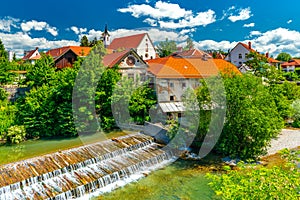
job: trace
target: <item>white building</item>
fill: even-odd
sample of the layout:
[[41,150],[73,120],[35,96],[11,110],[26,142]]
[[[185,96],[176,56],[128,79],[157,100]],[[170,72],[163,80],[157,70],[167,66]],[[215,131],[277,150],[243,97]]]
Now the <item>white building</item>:
[[140,34],[123,37],[117,38],[115,38],[107,48],[108,49],[113,52],[115,52],[130,49],[134,49],[137,53],[143,60],[148,60],[157,58],[156,57],[156,53],[155,48],[148,34],[147,33],[144,33]]
[[251,52],[255,52],[254,48],[253,50],[252,47],[251,42],[248,42],[248,45],[243,43],[239,42],[229,53],[224,59],[230,62],[239,68],[239,67],[243,66],[243,64],[249,60],[247,57],[247,55]]
[[8,56],[9,62],[12,62],[13,61],[14,53],[14,52],[10,50],[9,52],[8,50]]

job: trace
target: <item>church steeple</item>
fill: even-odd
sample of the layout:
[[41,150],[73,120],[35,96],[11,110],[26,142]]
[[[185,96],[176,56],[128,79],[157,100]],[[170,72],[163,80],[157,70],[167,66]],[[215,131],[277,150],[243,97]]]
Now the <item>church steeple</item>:
[[107,47],[110,45],[110,35],[108,31],[107,24],[105,25],[105,29],[103,33],[102,34],[102,38],[104,46]]

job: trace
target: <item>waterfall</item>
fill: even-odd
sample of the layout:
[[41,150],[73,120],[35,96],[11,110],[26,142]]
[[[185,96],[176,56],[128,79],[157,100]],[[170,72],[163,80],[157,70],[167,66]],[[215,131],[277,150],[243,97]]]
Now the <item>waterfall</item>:
[[93,144],[30,159],[23,161],[5,165],[0,167],[0,199],[50,199],[61,200],[79,198],[94,192],[107,190],[108,186],[115,184],[115,188],[118,182],[123,181],[123,183],[132,178],[133,175],[159,166],[173,159],[172,151],[163,151],[158,144],[154,142],[152,137],[137,133]]

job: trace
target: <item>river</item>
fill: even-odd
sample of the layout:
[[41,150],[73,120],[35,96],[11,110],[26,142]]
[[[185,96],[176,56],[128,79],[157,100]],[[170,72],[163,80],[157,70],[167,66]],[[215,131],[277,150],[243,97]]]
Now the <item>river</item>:
[[[131,183],[112,192],[103,194],[94,199],[168,199],[184,199],[212,199],[215,193],[207,186],[208,181],[205,177],[205,172],[210,171],[211,165],[203,167],[203,162],[195,161],[189,161],[177,160],[177,161],[164,168],[151,173],[147,177],[142,179],[137,182]],[[101,134],[96,134],[83,137],[84,136],[73,138],[60,138],[36,140],[30,140],[17,145],[4,145],[0,146],[0,165],[18,161],[33,157],[80,146],[101,141],[105,139],[125,135],[127,134],[123,132],[113,132],[105,135]]]

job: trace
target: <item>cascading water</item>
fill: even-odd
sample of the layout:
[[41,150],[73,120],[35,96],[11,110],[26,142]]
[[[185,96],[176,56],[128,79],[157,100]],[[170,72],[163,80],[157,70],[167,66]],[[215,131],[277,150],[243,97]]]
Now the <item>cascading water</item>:
[[173,159],[172,151],[163,151],[157,143],[155,143],[151,137],[138,133],[109,140],[77,148],[59,152],[23,161],[5,165],[0,167],[0,199],[55,199],[59,200],[67,199],[78,198],[106,187],[118,181],[127,179],[131,176],[141,171],[146,170]]

